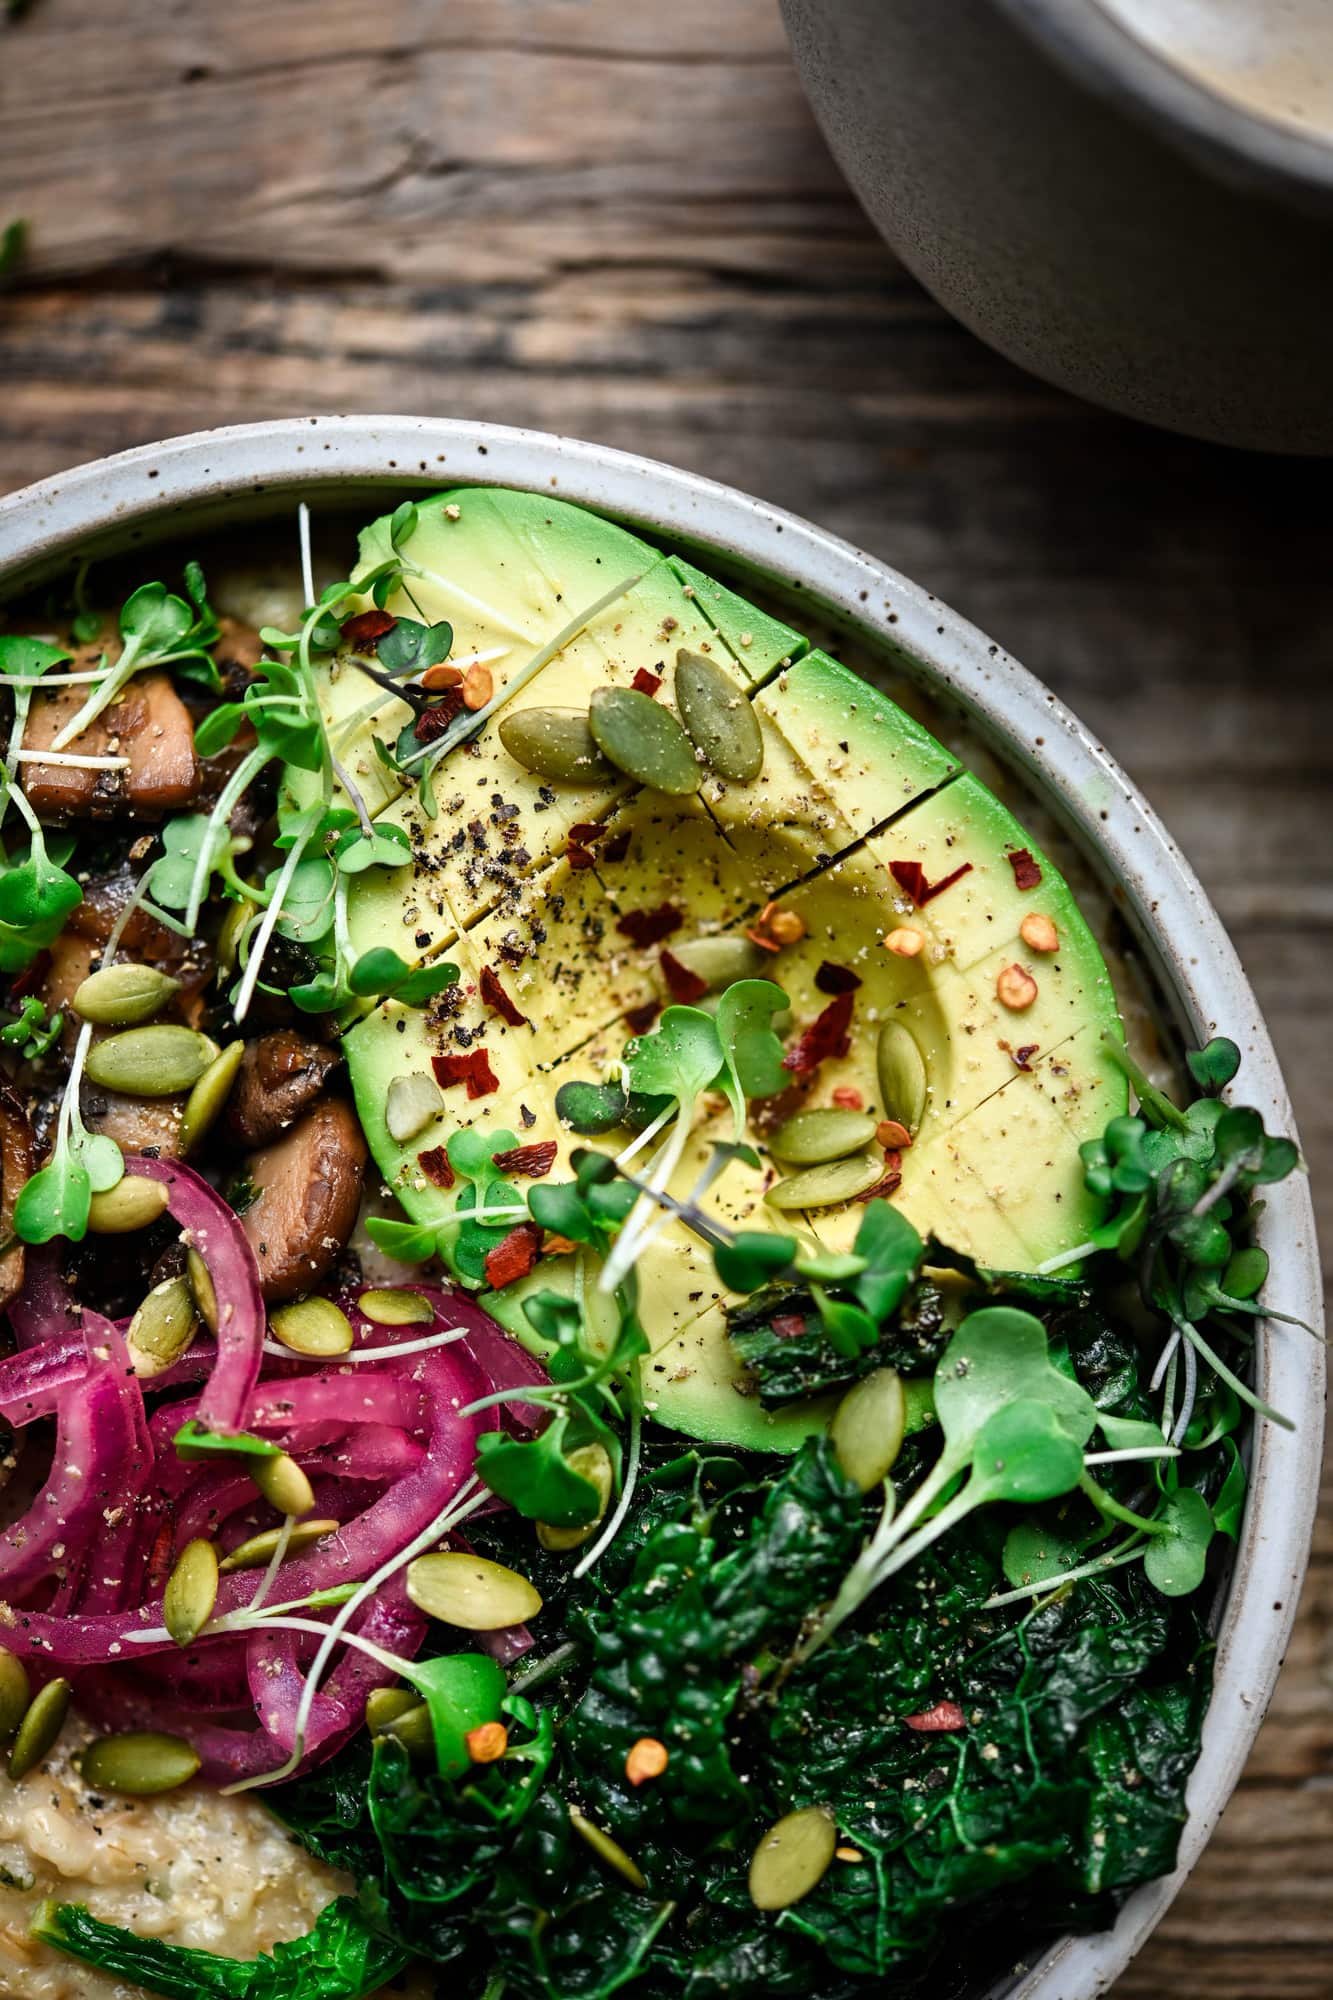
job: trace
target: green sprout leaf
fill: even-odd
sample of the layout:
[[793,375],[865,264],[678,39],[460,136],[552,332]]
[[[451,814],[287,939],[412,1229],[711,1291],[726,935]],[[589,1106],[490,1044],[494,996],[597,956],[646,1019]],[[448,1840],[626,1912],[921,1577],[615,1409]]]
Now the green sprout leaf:
[[597,1487],[577,1472],[569,1461],[571,1415],[562,1411],[537,1438],[521,1442],[499,1432],[485,1433],[477,1439],[477,1474],[488,1487],[527,1518],[566,1528],[585,1526],[596,1519],[601,1502]]
[[715,1018],[717,1037],[722,1049],[722,1074],[714,1080],[731,1102],[738,1138],[746,1122],[746,1099],[777,1095],[791,1083],[790,1075],[782,1067],[783,1045],[771,1025],[774,1017],[788,1009],[788,996],[772,982],[752,979],[734,982],[719,997]]
[[225,1434],[214,1432],[194,1418],[178,1428],[172,1440],[177,1456],[184,1461],[198,1460],[205,1461],[217,1455],[232,1457],[271,1459],[282,1455],[280,1446],[250,1433]]
[[380,637],[376,650],[378,660],[394,677],[408,677],[425,671],[432,666],[446,661],[453,645],[453,627],[445,620],[429,626],[401,616],[394,627]]
[[1216,1095],[1232,1081],[1239,1070],[1241,1059],[1240,1050],[1234,1042],[1224,1037],[1215,1037],[1200,1050],[1187,1052],[1186,1061],[1191,1075],[1200,1088],[1211,1095]]
[[1166,1597],[1190,1595],[1204,1580],[1208,1547],[1216,1530],[1212,1511],[1202,1493],[1185,1485],[1166,1497],[1161,1516],[1167,1531],[1152,1541],[1144,1554],[1144,1570],[1151,1584]]
[[361,874],[371,867],[400,868],[409,864],[412,858],[410,840],[405,830],[394,826],[377,828],[370,836],[360,832],[347,834],[334,849],[338,869],[345,874]]
[[423,1696],[431,1716],[439,1773],[447,1779],[463,1778],[472,1764],[465,1740],[471,1731],[500,1718],[508,1687],[503,1669],[489,1656],[470,1653],[453,1653],[404,1667],[404,1678]]
[[555,1096],[555,1109],[559,1121],[580,1135],[597,1136],[617,1128],[626,1121],[627,1096],[619,1084],[575,1080],[560,1086]]

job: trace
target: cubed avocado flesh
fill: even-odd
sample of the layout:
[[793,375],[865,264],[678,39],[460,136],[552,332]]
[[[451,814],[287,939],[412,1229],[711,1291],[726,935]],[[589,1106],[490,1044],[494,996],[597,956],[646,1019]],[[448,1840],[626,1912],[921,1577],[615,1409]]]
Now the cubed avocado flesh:
[[[422,1166],[459,1127],[513,1131],[522,1142],[557,1141],[556,1180],[579,1141],[555,1113],[561,1083],[612,1076],[625,1040],[673,996],[662,951],[725,938],[735,963],[778,982],[792,1003],[784,1034],[804,1030],[829,1003],[829,966],[856,975],[847,1049],[822,1061],[800,1100],[818,1106],[856,1098],[876,1118],[906,1119],[908,1106],[885,1098],[876,1052],[884,1029],[919,1060],[926,1096],[894,1200],[919,1228],[997,1268],[1030,1268],[1084,1241],[1097,1212],[1082,1183],[1077,1147],[1126,1106],[1126,1087],[1102,1040],[1122,1033],[1106,964],[1067,884],[1002,803],[916,721],[869,683],[676,553],[663,553],[617,525],[559,500],[502,489],[464,488],[423,501],[396,550],[407,571],[387,610],[454,626],[453,661],[481,661],[499,693],[541,652],[551,656],[436,774],[434,818],[411,790],[396,795],[370,737],[393,739],[411,712],[391,696],[356,723],[380,692],[347,657],[330,685],[329,716],[346,734],[341,756],[361,781],[376,773],[375,816],[409,833],[412,863],[353,878],[348,921],[356,950],[388,943],[410,962],[445,953],[459,965],[459,985],[423,1011],[385,1000],[347,1033],[346,1048],[359,1111],[385,1184],[415,1221],[441,1222],[458,1199]],[[601,786],[549,783],[520,767],[502,746],[496,721],[523,708],[587,709],[595,689],[656,677],[658,703],[671,708],[677,650],[704,652],[752,703],[763,743],[763,770],[746,784],[702,768],[697,795],[671,798],[619,776]],[[705,1244],[670,1221],[637,1265],[651,1353],[642,1364],[646,1404],[660,1422],[700,1438],[786,1451],[828,1419],[824,1404],[771,1416],[750,1393],[726,1336],[725,1299]],[[759,1136],[760,1168],[731,1165],[704,1205],[727,1226],[792,1230],[833,1249],[848,1246],[863,1215],[858,1204],[781,1216],[763,1199],[780,1172]],[[432,1123],[400,1145],[386,1129],[387,1094],[394,1077],[431,1070],[433,1057],[484,1048],[495,1087],[476,1097],[451,1084]],[[563,1253],[485,1302],[501,1322],[535,1346],[521,1303],[534,1286],[572,1287],[580,1253]],[[671,1187],[683,1195],[730,1116],[702,1119]],[[364,573],[393,549],[387,516],[362,535]],[[769,951],[772,901],[800,920],[801,936]]]

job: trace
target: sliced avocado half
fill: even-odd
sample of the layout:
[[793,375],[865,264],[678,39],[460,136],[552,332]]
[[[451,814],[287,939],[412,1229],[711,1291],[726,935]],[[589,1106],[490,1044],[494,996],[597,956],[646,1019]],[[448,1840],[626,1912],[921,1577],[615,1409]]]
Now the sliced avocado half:
[[[741,785],[703,770],[697,796],[668,798],[619,776],[601,787],[545,783],[512,760],[492,720],[437,773],[435,818],[412,792],[376,796],[376,816],[409,832],[413,864],[355,878],[348,917],[356,949],[388,943],[410,960],[446,951],[460,966],[460,984],[425,1013],[387,1000],[351,1029],[345,1041],[359,1111],[384,1182],[414,1220],[441,1221],[459,1198],[421,1165],[461,1126],[557,1142],[556,1179],[581,1139],[559,1123],[554,1100],[562,1081],[612,1075],[626,1038],[670,997],[661,952],[724,940],[788,992],[793,1032],[827,1007],[830,964],[857,977],[847,1052],[821,1063],[804,1101],[821,1105],[854,1092],[877,1119],[906,1113],[883,1095],[879,1036],[908,1037],[925,1079],[924,1106],[894,1199],[919,1227],[998,1268],[1029,1268],[1083,1240],[1096,1212],[1083,1188],[1076,1147],[1126,1104],[1126,1088],[1100,1037],[1121,1032],[1107,967],[1066,883],[1005,807],[924,728],[874,687],[690,563],[577,506],[507,489],[463,488],[422,501],[398,549],[408,569],[389,612],[454,625],[453,660],[483,659],[499,691],[567,629],[570,635],[504,708],[587,708],[594,689],[653,674],[670,706],[677,649],[705,652],[752,702],[765,748],[759,779]],[[722,1295],[707,1248],[673,1221],[639,1265],[643,1315],[654,1351],[643,1363],[645,1395],[657,1419],[691,1434],[766,1449],[791,1449],[828,1414],[819,1407],[771,1418],[750,1395],[726,1337]],[[432,1057],[484,1048],[497,1087],[475,1098],[450,1085],[437,1118],[403,1145],[389,1137],[384,1112],[393,1077],[431,1070]],[[780,1171],[765,1155],[760,1170],[731,1166],[704,1205],[732,1227],[791,1228],[763,1198]],[[486,1298],[499,1319],[536,1344],[520,1308],[525,1287],[573,1284],[573,1258],[544,1259],[532,1279]],[[351,732],[343,756],[360,779],[378,764],[370,733],[394,735],[411,712],[392,697]],[[855,1203],[793,1219],[815,1241],[843,1248],[863,1212]],[[380,692],[346,661],[330,695],[343,727]],[[801,918],[802,935],[774,955],[754,943],[771,900]],[[672,1190],[683,1195],[727,1117],[696,1132]],[[364,573],[391,551],[389,516],[362,535]]]

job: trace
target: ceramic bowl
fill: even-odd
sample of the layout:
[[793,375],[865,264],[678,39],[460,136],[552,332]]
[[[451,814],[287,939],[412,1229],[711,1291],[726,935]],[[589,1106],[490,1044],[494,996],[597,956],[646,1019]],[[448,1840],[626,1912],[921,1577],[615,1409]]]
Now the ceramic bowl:
[[[0,597],[62,569],[76,553],[115,552],[282,513],[286,548],[294,502],[373,513],[386,496],[474,481],[552,492],[699,551],[740,580],[758,580],[781,601],[845,628],[864,655],[916,680],[935,703],[962,716],[1043,802],[1108,886],[1157,982],[1163,1012],[1194,1042],[1222,1030],[1242,1046],[1244,1100],[1258,1105],[1270,1127],[1291,1132],[1294,1119],[1269,1035],[1233,947],[1195,877],[1142,795],[1070,712],[997,645],[892,568],[811,524],[712,481],[594,444],[463,421],[362,416],[275,421],[178,438],[79,467],[0,500]],[[1323,1348],[1303,1332],[1264,1326],[1258,1344],[1258,1386],[1265,1399],[1300,1416],[1293,1434],[1262,1421],[1256,1426],[1246,1518],[1220,1617],[1216,1675],[1175,1875],[1133,1893],[1110,1931],[1058,1941],[1001,1989],[1013,2000],[1088,2000],[1105,1989],[1140,1947],[1197,1860],[1239,1776],[1270,1697],[1291,1627],[1311,1536],[1322,1448]],[[1297,1175],[1271,1190],[1260,1237],[1281,1277],[1282,1307],[1318,1326],[1323,1290],[1307,1181]]]
[[867,212],[905,264],[949,311],[999,351],[1041,377],[1118,411],[1219,442],[1291,452],[1333,451],[1333,134],[1292,130],[1209,89],[1130,32],[1099,0],[781,0],[798,68],[826,139]]

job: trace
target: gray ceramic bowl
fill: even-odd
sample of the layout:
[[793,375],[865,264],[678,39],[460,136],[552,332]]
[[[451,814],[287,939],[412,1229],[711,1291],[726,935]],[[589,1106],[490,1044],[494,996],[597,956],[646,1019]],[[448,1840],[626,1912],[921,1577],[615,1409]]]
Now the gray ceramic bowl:
[[[190,532],[283,514],[283,548],[289,546],[293,503],[372,510],[387,494],[473,481],[555,492],[678,543],[694,544],[724,567],[844,626],[866,654],[917,680],[935,702],[960,713],[1046,804],[1109,887],[1157,979],[1164,1008],[1191,1039],[1222,1029],[1242,1045],[1244,1093],[1271,1125],[1290,1132],[1293,1117],[1269,1036],[1233,948],[1195,878],[1137,789],[1056,698],[975,629],[892,569],[811,525],[716,483],[620,452],[542,434],[448,420],[348,417],[262,423],[180,438],[86,465],[0,501],[0,597],[63,568],[75,553],[124,551]],[[1112,1931],[1057,1943],[1004,1990],[1011,2000],[1091,2000],[1122,1970],[1162,1914],[1200,1853],[1238,1778],[1271,1694],[1292,1622],[1310,1541],[1322,1449],[1323,1347],[1293,1328],[1264,1328],[1258,1350],[1258,1387],[1268,1400],[1301,1416],[1294,1434],[1261,1422],[1256,1429],[1244,1528],[1220,1623],[1216,1676],[1176,1875],[1133,1894]],[[1301,1176],[1272,1189],[1261,1238],[1282,1278],[1283,1308],[1318,1326],[1323,1308],[1321,1276],[1308,1188]]]
[[1291,452],[1333,451],[1333,143],[1253,114],[1192,79],[1087,0],[781,0],[797,65],[827,140],[867,212],[911,271],[963,324],[1032,373],[1118,411],[1219,442]]

